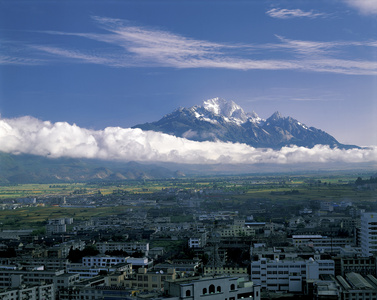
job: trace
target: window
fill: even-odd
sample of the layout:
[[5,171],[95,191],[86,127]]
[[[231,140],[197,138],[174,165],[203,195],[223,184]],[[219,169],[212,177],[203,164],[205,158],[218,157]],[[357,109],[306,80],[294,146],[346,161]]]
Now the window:
[[217,292],[219,292],[220,294],[221,290],[221,286],[217,286]]
[[190,290],[186,290],[186,297],[192,296],[191,295],[191,291]]
[[207,289],[205,288],[203,288],[203,294],[207,294]]
[[215,287],[212,283],[209,287],[209,293],[215,293]]
[[235,285],[233,284],[231,284],[230,289],[231,291],[235,290]]

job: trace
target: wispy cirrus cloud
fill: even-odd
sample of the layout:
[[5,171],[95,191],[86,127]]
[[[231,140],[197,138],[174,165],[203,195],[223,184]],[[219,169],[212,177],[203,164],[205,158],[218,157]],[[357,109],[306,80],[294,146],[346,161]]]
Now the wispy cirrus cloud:
[[367,15],[376,15],[377,13],[377,1],[375,0],[342,0],[350,6],[356,9],[361,13]]
[[[376,62],[361,59],[348,51],[350,47],[377,47],[377,41],[356,42],[352,41],[337,41],[329,42],[293,40],[276,35],[278,42],[266,44],[234,44],[218,43],[190,38],[162,30],[133,25],[124,20],[99,17],[92,17],[104,33],[74,33],[51,31],[46,31],[42,33],[57,36],[68,36],[91,40],[97,46],[84,47],[73,49],[71,45],[64,47],[60,46],[35,44],[26,46],[31,52],[31,56],[41,60],[61,60],[79,63],[96,64],[112,67],[124,68],[133,67],[158,67],[186,69],[191,68],[212,68],[238,70],[294,70],[314,72],[324,72],[354,75],[377,75]],[[276,55],[277,50],[281,53]]]
[[280,19],[301,18],[313,18],[324,17],[327,15],[324,13],[314,12],[313,10],[309,11],[304,11],[300,9],[288,9],[274,8],[267,11],[266,14],[270,16],[271,17]]

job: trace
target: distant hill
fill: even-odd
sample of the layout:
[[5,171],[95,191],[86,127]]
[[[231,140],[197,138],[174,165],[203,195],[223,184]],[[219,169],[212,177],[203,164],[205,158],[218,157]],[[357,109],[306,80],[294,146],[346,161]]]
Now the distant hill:
[[197,141],[218,141],[238,143],[244,143],[253,147],[260,148],[269,148],[278,149],[284,146],[296,145],[311,148],[318,144],[324,145],[328,145],[333,148],[358,148],[357,146],[341,144],[331,135],[319,129],[313,127],[309,127],[293,118],[289,117],[283,117],[279,112],[275,112],[272,116],[265,120],[259,117],[255,112],[247,113],[238,105],[232,101],[228,101],[220,98],[216,98],[204,101],[202,106],[194,106],[190,108],[180,108],[171,113],[166,115],[158,121],[136,125],[135,128],[160,132]]
[[48,158],[40,156],[30,155],[24,154],[16,155],[0,152],[0,183],[5,184],[38,183],[80,182],[97,181],[116,181],[130,179],[151,179],[174,178],[185,175],[182,173],[172,171],[164,167],[151,164],[147,165],[134,162],[115,162],[85,159],[63,158]]

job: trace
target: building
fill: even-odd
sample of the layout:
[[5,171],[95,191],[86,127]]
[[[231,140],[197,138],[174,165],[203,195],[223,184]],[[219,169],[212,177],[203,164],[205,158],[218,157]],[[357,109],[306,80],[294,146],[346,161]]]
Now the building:
[[22,286],[5,290],[0,291],[0,299],[9,300],[17,300],[21,299],[34,300],[55,300],[55,290],[53,284],[37,284],[39,285],[34,285]]
[[331,236],[313,235],[292,235],[292,244],[297,247],[302,246],[308,246],[312,247],[316,250],[321,250],[333,253],[333,252],[340,253],[341,249],[348,245],[354,244],[353,238],[347,237],[335,237]]
[[345,277],[340,276],[336,276],[336,278],[340,284],[342,288],[342,299],[347,300],[377,300],[377,280],[373,275],[368,275],[364,277],[357,273],[352,272],[345,275]]
[[172,300],[181,300],[179,299],[192,300],[200,299],[213,300],[226,299],[230,300],[243,299],[261,300],[260,289],[259,285],[254,285],[253,282],[235,277],[215,277],[203,278],[197,277],[195,278],[188,278],[176,280],[167,280],[165,283],[164,293]]
[[[92,278],[91,278],[75,283],[74,285],[67,288],[59,291],[59,300],[69,300],[96,299],[105,299],[104,294],[101,289],[105,286],[106,278],[103,276],[97,276]],[[114,299],[113,297],[109,299]],[[124,299],[123,297],[119,299]]]
[[127,252],[128,254],[132,254],[137,251],[142,252],[146,255],[148,255],[149,249],[149,243],[147,242],[101,242],[96,244],[97,249],[100,253],[104,254],[109,251],[121,250]]
[[82,251],[85,248],[86,244],[84,241],[76,240],[72,240],[70,241],[64,242],[53,246],[48,249],[48,256],[51,258],[67,258],[71,249],[73,250],[77,249]]
[[334,258],[335,266],[335,274],[338,275],[345,276],[345,274],[352,272],[358,273],[365,276],[369,274],[376,276],[377,274],[377,262],[376,257],[338,257]]
[[209,265],[203,267],[203,273],[205,276],[215,274],[219,275],[220,274],[233,276],[242,277],[248,277],[247,267],[246,266],[232,265],[224,265],[220,267],[213,267]]
[[219,230],[219,233],[222,238],[231,237],[255,236],[255,230],[252,226],[246,225],[245,220],[241,219],[234,219],[232,224],[227,225],[226,227]]
[[369,212],[367,213],[363,213],[361,216],[361,226],[360,235],[361,243],[362,255],[366,257],[376,255],[377,253],[377,212]]
[[84,266],[81,264],[70,264],[67,268],[67,273],[74,274],[79,274],[80,278],[80,280],[89,279],[97,276],[101,274],[105,274],[118,271],[122,272],[124,271],[129,273],[132,272],[132,265],[127,263],[122,263],[112,266],[94,266],[90,267]]
[[311,258],[307,260],[300,259],[290,260],[289,259],[283,260],[272,260],[264,258],[251,263],[251,280],[256,284],[271,291],[278,291],[301,292],[305,282],[307,280],[319,279],[319,276],[325,274],[334,275],[335,269],[335,265],[333,260],[315,260]]
[[66,231],[66,226],[65,219],[63,218],[59,219],[52,219],[48,220],[48,224],[46,226],[46,233],[47,235],[65,233]]
[[189,248],[202,248],[206,245],[207,241],[206,233],[196,233],[191,237],[190,237],[188,242]]
[[197,273],[201,265],[201,261],[198,259],[177,259],[170,261],[166,261],[163,263],[156,264],[153,268],[154,270],[159,271],[167,272],[170,269],[174,269],[178,272],[184,272],[184,273],[193,275]]
[[[66,270],[66,268],[69,263],[68,259],[64,258],[57,258],[39,257],[35,258],[31,257],[27,259],[27,266],[30,267],[34,267],[43,266],[45,271],[46,270],[58,270],[62,269]],[[25,264],[25,258],[18,258],[13,260],[12,259],[13,263],[20,264]]]
[[[160,291],[164,289],[164,282],[167,280],[174,280],[177,278],[177,274],[174,269],[170,269],[166,272],[161,271],[159,272],[155,272],[149,271],[145,268],[139,268],[137,274],[134,275],[119,281],[119,285],[131,289],[141,291]],[[116,279],[120,280],[111,273],[109,277],[110,283],[112,279],[115,284]]]
[[13,266],[1,266],[0,271],[0,289],[14,288],[19,287],[22,285],[31,285],[43,282],[47,284],[53,284],[55,277],[64,274],[64,270],[49,271],[41,270],[20,268]]
[[82,265],[88,267],[98,266],[99,267],[107,267],[115,265],[121,263],[125,263],[127,258],[123,257],[113,257],[105,255],[98,255],[96,256],[91,256],[83,257],[82,260]]

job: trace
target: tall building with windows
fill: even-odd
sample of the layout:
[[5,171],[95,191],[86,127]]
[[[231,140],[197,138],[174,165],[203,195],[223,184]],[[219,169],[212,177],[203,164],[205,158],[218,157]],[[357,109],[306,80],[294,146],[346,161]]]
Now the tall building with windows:
[[361,243],[362,255],[366,257],[373,256],[377,254],[377,212],[366,212],[368,213],[363,213],[361,216],[361,222],[360,239]]

